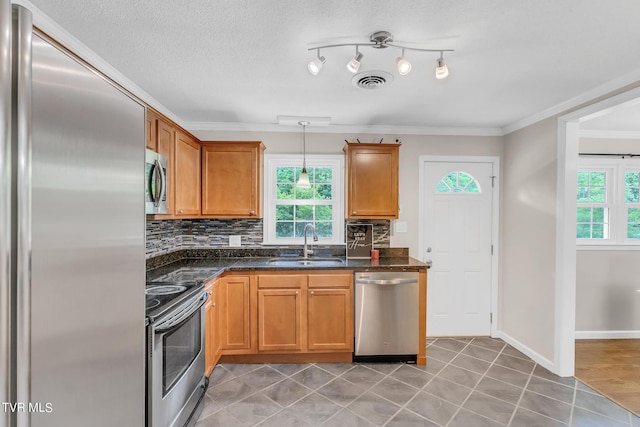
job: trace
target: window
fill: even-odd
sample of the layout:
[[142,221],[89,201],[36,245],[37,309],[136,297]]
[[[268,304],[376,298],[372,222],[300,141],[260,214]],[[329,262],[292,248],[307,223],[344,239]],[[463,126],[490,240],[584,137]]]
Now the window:
[[577,177],[577,223],[576,236],[578,244],[617,245],[635,245],[640,244],[640,162],[628,159],[604,160],[581,159]]
[[309,223],[314,225],[321,244],[337,244],[344,243],[343,181],[343,155],[306,155],[306,162],[311,188],[303,189],[295,186],[301,172],[302,159],[300,155],[265,155],[265,191],[264,240],[265,244],[302,244],[305,225]]
[[474,177],[464,172],[459,171],[455,172],[452,172],[445,176],[439,183],[436,188],[436,193],[480,193],[480,185]]

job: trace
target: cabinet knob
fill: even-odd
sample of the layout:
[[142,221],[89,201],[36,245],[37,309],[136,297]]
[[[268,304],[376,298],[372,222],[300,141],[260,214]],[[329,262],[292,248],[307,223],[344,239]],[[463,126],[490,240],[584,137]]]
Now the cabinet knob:
[[183,212],[183,209],[179,209],[178,212],[180,214],[184,213]]
[[310,291],[310,294],[313,295],[314,295],[314,291]]
[[358,213],[356,211],[352,211],[352,215],[356,215]]
[[298,289],[297,291],[296,289],[295,294],[298,295],[299,293]]
[[250,216],[254,216],[255,215],[255,211],[253,210],[252,209],[249,213]]
[[211,305],[214,307],[216,307],[216,303],[215,302]]

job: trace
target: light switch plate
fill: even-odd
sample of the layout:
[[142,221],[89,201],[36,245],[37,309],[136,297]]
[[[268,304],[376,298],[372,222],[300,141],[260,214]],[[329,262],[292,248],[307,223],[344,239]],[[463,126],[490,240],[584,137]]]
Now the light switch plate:
[[239,235],[230,235],[229,238],[229,246],[232,247],[240,247],[241,245],[241,236]]

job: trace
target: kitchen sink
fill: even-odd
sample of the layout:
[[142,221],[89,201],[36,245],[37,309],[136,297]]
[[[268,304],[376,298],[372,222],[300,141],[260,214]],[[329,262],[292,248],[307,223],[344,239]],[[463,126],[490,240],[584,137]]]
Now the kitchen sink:
[[267,261],[266,264],[272,266],[290,266],[288,267],[297,266],[340,266],[344,265],[344,261],[338,258],[324,257],[325,258],[319,257],[306,258],[298,257],[283,257],[281,258],[272,258]]

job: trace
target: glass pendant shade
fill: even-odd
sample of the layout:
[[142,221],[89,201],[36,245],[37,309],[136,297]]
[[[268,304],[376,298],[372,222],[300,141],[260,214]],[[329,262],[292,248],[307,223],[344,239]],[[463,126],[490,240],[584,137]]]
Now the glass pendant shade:
[[303,168],[298,181],[296,184],[296,187],[301,188],[311,188],[311,184],[310,184],[308,172],[307,173],[306,167],[303,167]]

